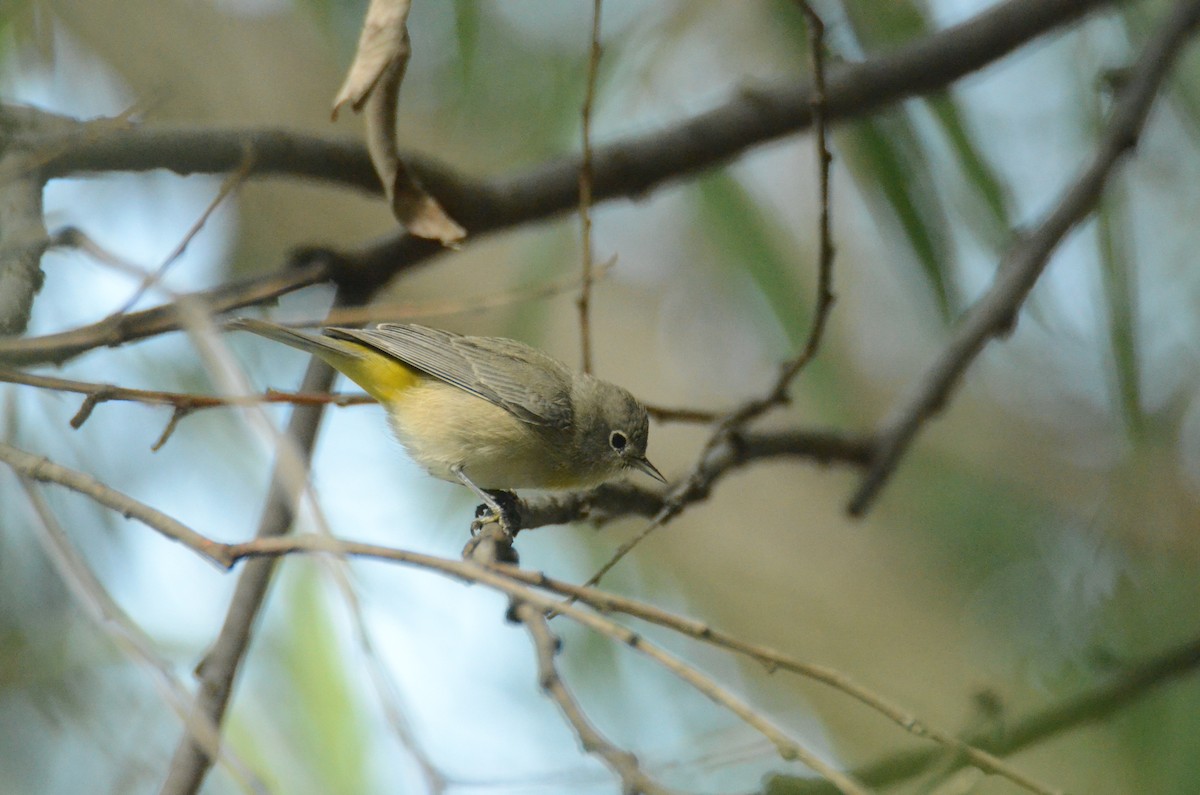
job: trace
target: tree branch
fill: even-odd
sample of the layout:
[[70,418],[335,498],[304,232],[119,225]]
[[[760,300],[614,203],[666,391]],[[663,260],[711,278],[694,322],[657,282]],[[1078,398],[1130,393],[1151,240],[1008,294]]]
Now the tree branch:
[[182,543],[208,560],[227,569],[229,565],[224,556],[223,546],[198,533],[170,516],[109,487],[89,475],[63,466],[0,442],[0,459],[20,474],[34,481],[56,483],[87,496],[98,503],[114,510],[126,517],[137,519],[169,539]]
[[[114,129],[99,135],[79,133],[40,142],[46,155],[39,172],[47,178],[99,171],[167,169],[183,174],[229,172],[250,157],[250,175],[289,175],[319,178],[378,193],[378,184],[365,151],[358,143],[326,141],[279,131],[154,131],[134,129]],[[967,21],[932,34],[889,54],[828,69],[823,111],[830,122],[861,116],[915,94],[936,90],[1000,58],[1034,38],[1112,0],[1008,0]],[[723,105],[661,130],[594,148],[592,190],[595,203],[619,197],[640,197],[662,184],[723,163],[751,147],[811,127],[815,93],[809,84],[790,81],[778,87],[743,91]],[[554,216],[578,206],[579,157],[564,157],[507,178],[484,184],[458,175],[427,158],[405,156],[419,178],[473,237]],[[251,279],[200,294],[217,313],[259,302],[329,279],[367,290],[443,251],[438,244],[400,234],[348,257],[324,250],[321,257],[296,255],[302,267]],[[0,360],[12,364],[59,363],[99,345],[113,345],[178,328],[169,305],[126,316],[121,322],[32,339],[0,339]]]
[[[1184,676],[1194,675],[1200,667],[1200,640],[1194,640],[1184,645],[1131,667],[1092,689],[1012,721],[1001,737],[997,738],[994,728],[981,730],[963,738],[964,742],[1000,756],[1009,756],[1064,732],[1101,721],[1154,690]],[[858,779],[875,788],[890,787],[920,775],[945,755],[936,750],[918,750],[897,753],[857,768],[854,773]],[[837,790],[825,782],[788,776],[777,776],[769,779],[764,791],[770,795],[836,795]],[[963,767],[967,760],[962,756],[952,759],[952,771]]]
[[1012,331],[1022,304],[1062,239],[1094,210],[1113,170],[1135,147],[1156,95],[1176,56],[1200,21],[1200,2],[1178,2],[1146,44],[1129,77],[1119,92],[1109,123],[1088,165],[1065,191],[1048,214],[1006,253],[989,290],[969,309],[947,345],[906,396],[902,397],[877,431],[877,451],[847,509],[853,515],[864,514],[925,422],[944,406],[963,375],[989,341]]
[[785,670],[825,684],[860,702],[915,736],[935,742],[957,755],[962,755],[968,762],[982,771],[1002,776],[1032,792],[1047,795],[1056,791],[1015,769],[993,754],[956,738],[949,732],[933,726],[879,694],[859,684],[843,673],[828,667],[804,662],[767,647],[744,641],[702,622],[680,616],[642,602],[596,589],[549,578],[539,572],[510,568],[504,570],[513,579],[554,592],[590,606],[604,614],[622,613],[748,657],[760,663],[768,673]]
[[[193,706],[194,712],[219,726],[226,711],[235,679],[249,646],[253,626],[274,573],[275,560],[265,559],[250,562],[240,576],[223,625],[215,642],[198,668],[199,685]],[[166,779],[160,791],[161,795],[190,795],[198,791],[213,762],[209,752],[186,731],[176,748]],[[296,508],[286,484],[284,457],[288,451],[279,450],[270,488],[257,533],[259,540],[282,536],[290,530]],[[302,405],[294,407],[287,429],[287,436],[293,440],[305,466],[309,464],[324,406],[318,405]],[[322,361],[313,356],[303,381],[301,392],[326,392],[332,385],[335,371]]]
[[627,483],[606,484],[590,490],[519,499],[520,529],[528,530],[547,525],[567,524],[576,521],[587,520],[599,525],[627,516],[656,517],[669,508],[673,517],[690,505],[706,498],[715,484],[732,471],[753,462],[778,458],[801,458],[828,465],[835,463],[862,465],[871,459],[874,447],[870,438],[826,430],[793,429],[781,431],[743,431],[730,434],[697,464],[698,478],[673,487],[664,492],[654,491]]
[[554,661],[559,649],[559,640],[551,632],[546,614],[528,603],[517,603],[512,612],[516,619],[527,627],[533,642],[537,659],[539,685],[557,705],[579,740],[585,752],[598,756],[621,780],[623,793],[627,795],[669,795],[672,791],[652,779],[643,772],[636,756],[615,746],[594,727],[564,682]]

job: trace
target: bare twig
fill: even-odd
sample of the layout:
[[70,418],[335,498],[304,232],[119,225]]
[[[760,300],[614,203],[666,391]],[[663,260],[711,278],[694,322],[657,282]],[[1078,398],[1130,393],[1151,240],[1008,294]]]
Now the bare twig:
[[[172,303],[115,317],[67,331],[38,337],[16,337],[0,338],[0,362],[10,365],[45,363],[59,364],[97,347],[117,345],[180,329],[178,304]],[[214,315],[245,307],[269,302],[287,293],[328,280],[342,256],[332,251],[313,249],[296,253],[288,267],[268,275],[231,283],[181,297],[205,304]]]
[[832,159],[827,143],[824,23],[806,0],[799,0],[806,19],[813,79],[812,109],[815,149],[818,168],[818,193],[819,207],[818,230],[818,264],[817,297],[810,330],[806,343],[800,354],[784,367],[781,380],[784,389],[815,356],[820,348],[829,317],[836,299],[832,289],[834,252],[831,227],[830,170]]
[[107,384],[80,381],[40,375],[0,367],[0,382],[13,383],[58,391],[86,395],[83,404],[70,423],[73,428],[80,428],[96,406],[107,401],[121,401],[170,406],[178,410],[193,411],[217,407],[246,406],[268,403],[347,406],[374,403],[374,399],[364,394],[343,394],[337,393],[319,394],[286,392],[269,390],[261,394],[247,397],[208,395],[128,388]]
[[513,579],[566,596],[573,600],[590,606],[605,614],[623,613],[722,648],[747,656],[763,665],[768,673],[785,670],[825,684],[851,697],[882,715],[915,736],[928,739],[963,757],[980,770],[1002,776],[1032,792],[1047,795],[1056,791],[1013,768],[995,755],[962,741],[949,732],[930,725],[912,713],[833,668],[807,663],[764,646],[744,641],[702,622],[685,618],[648,604],[586,586],[580,586],[547,577],[543,574],[509,567],[503,570]]
[[[547,612],[523,600],[513,598],[508,613],[509,619],[525,625],[532,639],[537,663],[539,687],[556,703],[586,753],[599,757],[620,779],[623,793],[630,795],[671,795],[671,791],[646,775],[634,754],[618,747],[606,738],[593,724],[568,688],[557,667],[555,659],[561,648],[561,641],[551,632]],[[483,529],[480,536],[473,537],[464,553],[464,558],[491,568],[500,563],[513,560],[512,534],[496,522]]]
[[591,134],[591,122],[602,47],[600,41],[602,0],[593,0],[593,9],[585,97],[582,107],[582,123],[581,127],[582,149],[578,180],[579,190],[579,211],[581,226],[582,283],[577,301],[581,339],[581,368],[584,373],[592,373],[592,352],[590,318],[590,311],[593,275],[592,209],[593,157]]
[[669,795],[672,791],[647,776],[642,769],[636,756],[615,746],[595,728],[564,682],[554,662],[560,643],[552,633],[545,613],[527,603],[517,603],[512,612],[515,618],[526,626],[532,638],[537,659],[539,685],[557,705],[579,740],[585,752],[598,756],[621,780],[623,792],[629,795]]
[[[249,630],[267,584],[261,573],[262,567],[284,554],[302,551],[364,556],[414,565],[457,578],[487,585],[545,612],[554,610],[653,659],[707,697],[737,715],[772,741],[783,758],[799,760],[836,784],[843,793],[865,793],[853,780],[832,768],[717,683],[636,634],[612,622],[537,593],[489,568],[470,561],[453,561],[407,551],[316,536],[294,538],[261,532],[290,524],[290,506],[272,500],[257,539],[239,544],[220,544],[202,536],[170,519],[153,516],[153,511],[128,498],[115,499],[111,490],[91,488],[73,473],[0,444],[0,458],[30,478],[51,480],[80,490],[105,505],[134,516],[214,562],[228,567],[245,558],[265,558],[250,561],[242,576],[221,636],[200,667],[201,690],[193,709],[207,721],[219,726],[233,678],[249,638]],[[178,748],[162,792],[194,792],[212,762],[202,742],[188,734]],[[237,596],[253,586],[255,599]],[[270,521],[281,512],[287,515],[288,522]],[[236,628],[237,641],[228,639]],[[299,407],[298,414],[310,407]]]
[[[1007,756],[1064,731],[1101,720],[1162,684],[1200,670],[1200,639],[1119,674],[1110,682],[1012,723],[1008,732],[998,739],[993,730],[962,738],[963,743],[997,756]],[[516,569],[509,567],[498,570],[463,561],[456,561],[374,545],[309,536],[257,540],[243,544],[225,545],[231,560],[254,556],[302,553],[320,553],[368,557],[422,567],[460,580],[482,584],[528,602],[539,608],[565,614],[591,628],[610,636],[604,620],[562,602],[535,597],[508,579]],[[854,778],[874,787],[891,785],[916,775],[944,756],[944,751],[936,749],[900,753],[861,767],[854,772]],[[837,791],[826,782],[800,782],[803,792],[828,793]],[[622,628],[617,629],[644,644],[637,635]],[[970,761],[965,755],[956,762],[960,766]]]
[[[193,710],[220,725],[228,704],[234,681],[251,639],[251,631],[274,571],[273,561],[261,560],[247,566],[240,576],[221,631],[198,670],[199,684]],[[176,748],[161,795],[190,795],[198,791],[212,763],[211,756],[186,733]],[[283,535],[290,529],[295,509],[284,472],[291,467],[282,452],[277,459],[266,504],[257,531],[257,538],[268,539]],[[322,405],[301,405],[293,409],[287,432],[306,463],[315,443]],[[334,370],[314,357],[306,371],[301,391],[311,393],[328,391],[333,381]]]
[[[459,579],[489,585],[543,609],[564,613],[578,620],[576,610],[560,602],[530,599],[528,592],[500,585],[496,578],[549,588],[594,606],[604,612],[623,612],[756,658],[769,669],[788,669],[831,685],[873,707],[913,733],[942,742],[960,753],[960,764],[971,763],[1002,775],[1012,775],[1008,767],[994,762],[994,755],[1007,755],[1058,732],[1105,717],[1153,687],[1178,676],[1192,672],[1200,663],[1200,641],[1139,667],[1108,685],[1020,721],[999,741],[992,732],[955,741],[833,670],[800,662],[772,650],[737,640],[702,623],[668,615],[656,608],[610,594],[557,581],[509,567],[497,572],[469,562],[453,561],[390,548],[314,536],[260,539],[242,544],[220,544],[189,530],[181,532],[170,523],[146,517],[135,501],[116,499],[86,487],[78,489],[112,508],[142,520],[155,529],[225,568],[244,558],[313,552],[370,557],[428,568]],[[934,752],[909,752],[861,768],[855,777],[877,787],[911,777],[940,757]],[[11,448],[0,445],[0,457],[23,474],[75,487],[76,478],[27,454],[10,455]],[[638,636],[621,629],[626,641]]]
[[30,479],[22,474],[19,479],[39,520],[39,539],[47,556],[74,597],[108,638],[135,663],[148,670],[167,704],[209,754],[218,757],[247,792],[266,793],[266,788],[244,761],[222,743],[218,727],[200,715],[188,715],[189,697],[187,689],[175,673],[174,667],[155,650],[153,642],[111,596],[75,548],[43,497],[34,488]]
[[848,506],[850,513],[860,515],[867,510],[926,421],[945,405],[962,376],[988,342],[1013,330],[1020,308],[1063,238],[1093,211],[1114,168],[1134,149],[1163,79],[1200,19],[1200,2],[1178,2],[1147,43],[1116,99],[1110,121],[1090,161],[1037,226],[1023,236],[1005,254],[990,289],[968,309],[954,335],[907,395],[900,398],[877,432],[879,447]]
[[[871,439],[833,431],[793,429],[735,434],[709,454],[703,483],[685,496],[690,502],[702,499],[719,479],[731,471],[756,461],[777,458],[802,458],[825,464],[836,463],[862,465],[874,455]],[[309,406],[374,404],[374,399],[362,394],[289,393],[271,390],[259,395],[245,397],[206,395],[134,389],[32,374],[0,368],[0,381],[86,395],[82,406],[70,423],[75,427],[82,425],[94,407],[106,401],[131,401],[172,407],[178,414],[211,408],[250,406],[262,403],[285,403]],[[520,503],[521,530],[586,520],[600,525],[624,516],[653,516],[663,508],[665,498],[662,494],[628,484],[607,484],[591,490],[522,499]]]
[[805,0],[799,1],[807,23],[813,81],[810,102],[818,169],[818,192],[819,210],[818,227],[819,249],[817,292],[811,328],[805,345],[795,357],[783,363],[771,389],[761,397],[749,400],[719,419],[692,472],[674,489],[661,510],[648,525],[618,548],[604,565],[588,579],[587,585],[595,585],[623,558],[652,533],[673,519],[695,495],[707,494],[712,479],[705,465],[711,453],[754,419],[789,400],[788,388],[819,350],[835,299],[832,289],[834,250],[831,238],[829,173],[832,157],[826,143],[827,103],[824,58],[824,24]]
[[558,613],[649,658],[703,695],[734,714],[771,741],[782,758],[799,761],[833,783],[844,793],[866,793],[865,789],[851,778],[822,760],[750,706],[708,677],[639,635],[605,618],[544,595],[506,577],[502,571],[470,561],[454,561],[393,548],[310,536],[263,538],[242,544],[225,545],[229,556],[235,562],[243,558],[266,556],[274,557],[299,551],[330,553],[374,558],[417,566],[455,578],[485,585],[542,611]]
[[681,494],[673,490],[665,494],[627,483],[607,484],[588,491],[542,496],[520,500],[521,530],[588,519],[598,525],[626,516],[655,517],[668,508],[670,500],[678,500],[678,512],[707,496],[716,482],[732,471],[756,461],[778,458],[801,458],[823,464],[838,463],[860,465],[870,459],[873,449],[871,439],[832,431],[795,429],[779,431],[744,432],[731,435],[725,442],[710,452],[704,463],[704,475],[692,488]]
[[36,481],[56,483],[83,494],[129,518],[134,518],[155,530],[167,538],[184,544],[211,562],[226,568],[229,563],[223,552],[223,545],[213,541],[167,515],[107,486],[89,475],[63,466],[0,442],[0,459],[22,475]]
[[242,163],[237,169],[226,176],[216,194],[209,204],[176,246],[168,255],[155,271],[146,274],[142,281],[127,301],[109,317],[118,316],[129,312],[151,287],[160,282],[168,270],[183,254],[192,240],[202,229],[212,215],[231,193],[238,189],[246,179],[253,165],[253,152],[248,149]]

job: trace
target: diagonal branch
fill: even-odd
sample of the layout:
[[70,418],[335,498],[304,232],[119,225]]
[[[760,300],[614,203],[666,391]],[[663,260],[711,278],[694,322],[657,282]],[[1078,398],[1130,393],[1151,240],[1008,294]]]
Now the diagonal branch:
[[539,572],[508,568],[504,572],[516,580],[551,591],[588,605],[604,614],[620,613],[634,617],[724,649],[743,655],[760,663],[768,673],[785,670],[827,685],[860,702],[915,736],[933,741],[983,771],[1002,776],[1032,792],[1047,795],[1055,791],[1013,768],[995,755],[959,739],[947,731],[937,728],[881,695],[859,684],[843,673],[829,667],[804,662],[767,647],[745,641],[702,622],[675,614],[649,604],[590,587],[580,586],[550,578]]
[[[1065,732],[1102,721],[1158,688],[1200,671],[1200,640],[1193,641],[1132,666],[1102,683],[1079,694],[1011,721],[1000,738],[992,727],[962,738],[965,742],[1000,756],[1010,756]],[[941,758],[939,751],[923,749],[896,753],[859,767],[854,772],[858,779],[875,788],[891,787],[920,775]],[[778,775],[768,780],[765,792],[787,792],[793,795],[836,795],[837,790],[825,782]],[[952,760],[951,769],[959,769],[967,762],[963,756]]]
[[152,528],[168,539],[182,543],[209,561],[226,568],[229,564],[224,558],[224,546],[205,537],[170,516],[109,487],[89,475],[66,467],[0,442],[0,460],[22,476],[38,482],[53,482],[89,497],[98,503],[116,511],[128,518],[134,518]]
[[860,515],[866,512],[923,425],[945,405],[964,373],[988,342],[1013,330],[1021,305],[1043,272],[1053,252],[1069,232],[1093,211],[1114,168],[1134,149],[1158,91],[1174,60],[1200,20],[1200,1],[1179,2],[1165,18],[1146,46],[1117,97],[1109,125],[1088,164],[1037,226],[1016,242],[999,264],[996,278],[990,288],[967,312],[948,344],[914,385],[911,392],[899,400],[878,431],[876,453],[848,507],[851,514]]
[[552,633],[545,613],[526,603],[518,603],[512,611],[515,618],[527,627],[534,644],[537,660],[539,685],[555,702],[576,734],[584,750],[601,758],[620,779],[624,794],[669,795],[672,791],[654,781],[643,772],[636,756],[615,746],[595,728],[563,680],[554,661],[559,649],[559,640]]
[[[219,726],[225,713],[236,677],[251,640],[253,627],[275,570],[274,561],[263,559],[248,564],[239,578],[220,633],[198,669],[199,687],[193,705],[194,712]],[[161,795],[189,795],[198,791],[213,763],[211,756],[189,733],[185,733],[177,746],[165,781],[160,791]],[[289,532],[294,516],[295,506],[286,484],[285,472],[286,452],[280,449],[272,476],[271,485],[257,532],[258,539],[276,538]],[[293,409],[287,430],[306,466],[312,453],[323,408],[319,405],[298,405]],[[332,387],[334,370],[314,356],[310,363],[301,387],[302,392],[326,392]]]

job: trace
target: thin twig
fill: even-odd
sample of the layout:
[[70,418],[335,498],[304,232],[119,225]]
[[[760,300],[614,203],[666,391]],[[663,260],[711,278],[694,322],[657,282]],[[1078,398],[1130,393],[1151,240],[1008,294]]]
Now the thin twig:
[[[961,742],[995,755],[1007,756],[1064,731],[1103,719],[1158,686],[1200,669],[1200,639],[1131,668],[1125,673],[1117,675],[1109,682],[1014,722],[1004,736],[997,738],[993,730],[965,737]],[[308,535],[304,536],[256,540],[245,544],[225,545],[231,560],[252,556],[304,553],[348,555],[387,560],[428,569],[462,581],[482,584],[528,602],[539,608],[563,613],[578,621],[579,609],[558,601],[535,597],[510,580],[512,567],[497,570],[469,562],[445,559],[402,550]],[[916,775],[944,756],[944,751],[938,749],[899,753],[859,768],[853,777],[875,787],[889,786]],[[827,783],[810,782],[804,792],[825,793],[834,791]],[[605,623],[602,618],[583,613],[589,620],[580,622],[592,628]],[[637,639],[636,634],[619,627],[619,631]],[[964,755],[956,762],[960,766],[970,761]]]
[[221,407],[249,406],[268,403],[347,406],[374,403],[374,399],[367,395],[335,393],[322,394],[287,392],[272,390],[246,397],[196,394],[132,388],[46,376],[0,367],[0,382],[13,383],[51,390],[85,395],[86,399],[83,406],[70,423],[73,428],[80,428],[97,404],[112,401],[136,402],[151,405],[163,405],[189,411]]
[[626,516],[654,517],[666,508],[669,500],[681,501],[679,511],[705,498],[716,483],[734,470],[757,461],[780,458],[799,458],[825,465],[836,463],[860,466],[873,456],[873,444],[870,438],[825,430],[793,429],[776,431],[757,431],[734,434],[710,453],[703,466],[703,477],[682,495],[672,491],[665,494],[628,483],[605,484],[589,491],[547,495],[520,500],[521,530],[554,524],[564,524],[585,519],[599,525]]
[[229,562],[223,550],[225,546],[213,541],[171,517],[104,484],[89,475],[66,467],[0,442],[0,459],[22,475],[36,481],[56,483],[87,496],[98,503],[114,510],[126,517],[136,519],[171,540],[182,543],[208,560],[223,568],[228,568]]
[[580,292],[576,302],[578,307],[581,339],[581,368],[584,373],[592,373],[592,353],[590,313],[593,276],[593,250],[591,209],[593,201],[592,191],[593,175],[593,155],[591,137],[591,122],[600,61],[602,50],[600,41],[602,0],[593,0],[593,9],[585,97],[582,108],[582,123],[581,127],[582,149],[578,181],[579,189],[579,211],[581,226],[581,248],[582,274]]
[[273,557],[300,551],[328,553],[382,559],[419,567],[461,580],[482,584],[545,612],[561,613],[572,620],[649,658],[703,695],[734,714],[771,741],[782,758],[801,762],[836,785],[842,793],[866,793],[865,789],[853,779],[822,760],[754,709],[710,678],[639,635],[601,616],[582,610],[562,601],[548,597],[513,580],[493,568],[470,561],[456,561],[377,545],[335,540],[311,536],[260,538],[250,542],[226,545],[228,556],[236,562],[242,558]]
[[672,791],[652,779],[644,773],[636,756],[617,747],[595,728],[564,682],[554,661],[559,649],[559,640],[552,633],[545,613],[527,603],[517,603],[512,612],[516,619],[527,627],[534,645],[537,660],[539,686],[557,705],[579,740],[585,752],[598,756],[621,780],[623,792],[629,795],[669,795]]
[[1114,103],[1110,121],[1089,162],[1034,229],[1023,235],[1006,253],[987,292],[970,307],[948,343],[907,394],[900,398],[878,429],[878,450],[847,507],[852,515],[863,515],[892,473],[918,432],[947,402],[965,372],[989,341],[1013,331],[1021,306],[1064,237],[1094,210],[1115,167],[1134,149],[1160,87],[1176,57],[1200,20],[1200,2],[1178,2],[1148,41]]
[[109,317],[126,314],[145,294],[149,289],[161,281],[170,267],[182,256],[190,243],[203,228],[212,215],[231,193],[241,186],[250,173],[253,166],[253,151],[247,149],[241,165],[226,177],[214,197],[176,246],[168,255],[156,270],[147,274],[126,302]]
[[554,592],[592,607],[605,614],[622,613],[746,656],[760,663],[769,673],[785,670],[825,684],[851,697],[882,715],[915,736],[933,741],[958,755],[963,755],[980,770],[1002,776],[1038,795],[1050,795],[1058,791],[1016,770],[993,754],[964,742],[949,732],[935,727],[835,669],[805,662],[770,648],[738,639],[703,622],[685,618],[649,604],[586,586],[579,586],[538,573],[506,566],[502,571],[518,581]]
[[217,757],[246,792],[265,793],[267,789],[250,768],[232,749],[222,743],[218,727],[200,715],[190,715],[188,709],[190,694],[175,672],[174,666],[155,650],[154,643],[110,595],[75,548],[45,500],[34,488],[30,477],[18,475],[19,480],[38,518],[39,539],[47,556],[72,595],[107,638],[135,663],[149,672],[164,700],[198,742],[202,743],[210,754]]
[[[173,519],[161,524],[141,516],[135,500],[113,502],[85,487],[80,491],[121,512],[129,514],[223,567],[231,567],[243,558],[302,553],[323,553],[369,557],[428,568],[465,581],[483,583],[528,601],[528,593],[499,585],[494,578],[516,579],[541,587],[552,586],[600,609],[624,612],[755,657],[768,666],[789,669],[829,684],[873,706],[885,706],[880,711],[915,733],[936,739],[927,725],[906,717],[904,712],[883,702],[871,704],[878,697],[857,687],[839,673],[793,660],[768,649],[732,639],[701,623],[679,618],[666,620],[657,609],[606,593],[548,580],[540,575],[509,568],[499,572],[476,565],[388,548],[316,536],[260,539],[242,544],[221,544],[190,531],[181,533],[171,526]],[[962,762],[973,761],[970,746],[995,755],[1008,755],[1041,740],[1082,723],[1099,720],[1150,689],[1170,679],[1194,671],[1200,664],[1200,641],[1139,667],[1110,684],[1014,723],[1012,728],[999,742],[992,733],[962,739]],[[903,753],[861,768],[855,777],[875,786],[883,786],[912,776],[940,757],[935,752]],[[6,455],[12,448],[0,444],[0,457],[25,474],[74,487],[74,477],[59,477],[61,469],[47,468],[37,458]],[[530,600],[540,608],[575,615],[568,604]]]
[[652,533],[672,520],[698,495],[706,494],[712,481],[705,465],[711,453],[749,423],[771,409],[788,402],[788,390],[797,376],[818,353],[835,299],[832,287],[834,250],[831,238],[829,173],[832,159],[826,140],[828,119],[824,56],[824,24],[805,0],[799,1],[807,23],[813,84],[810,96],[811,114],[819,175],[818,184],[819,215],[818,222],[819,254],[815,308],[811,327],[805,345],[798,354],[781,365],[775,382],[765,395],[749,400],[719,419],[692,472],[672,490],[660,512],[637,534],[621,545],[587,581],[586,585],[595,585],[618,563]]
[[[35,337],[14,337],[0,338],[0,362],[9,365],[48,363],[59,364],[97,347],[114,346],[180,329],[178,302],[167,304],[119,316],[66,331]],[[204,304],[215,315],[250,306],[267,303],[296,290],[326,281],[339,266],[335,264],[343,255],[324,249],[310,249],[294,254],[289,264],[276,272],[180,296],[182,300],[190,300]]]

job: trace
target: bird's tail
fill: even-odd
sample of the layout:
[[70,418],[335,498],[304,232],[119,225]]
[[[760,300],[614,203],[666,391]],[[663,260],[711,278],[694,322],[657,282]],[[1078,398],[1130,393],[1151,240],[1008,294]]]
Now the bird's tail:
[[360,347],[348,345],[341,341],[327,336],[307,333],[267,321],[250,318],[236,318],[227,324],[226,328],[233,330],[244,330],[319,356],[340,370],[340,364],[349,361],[359,360],[363,358]]
[[311,334],[259,319],[238,318],[228,324],[226,328],[248,331],[316,355],[358,384],[378,401],[390,406],[422,378],[417,372],[396,358],[356,341],[320,334]]

